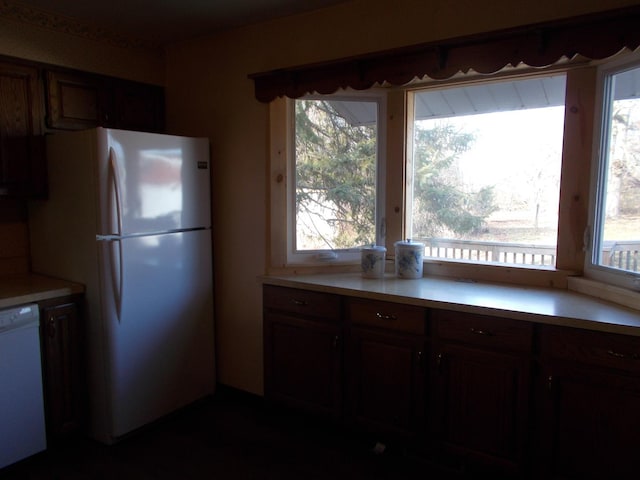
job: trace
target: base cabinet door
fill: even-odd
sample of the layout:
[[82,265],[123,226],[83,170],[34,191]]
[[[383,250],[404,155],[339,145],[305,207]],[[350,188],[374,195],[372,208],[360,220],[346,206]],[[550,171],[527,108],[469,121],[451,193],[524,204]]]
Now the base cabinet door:
[[435,333],[434,356],[431,385],[432,399],[430,410],[430,430],[437,447],[449,461],[466,464],[473,468],[486,468],[511,474],[521,474],[526,468],[526,454],[528,442],[528,430],[531,362],[532,326],[526,322],[445,311],[434,311],[432,315]]
[[265,396],[267,400],[331,418],[342,417],[343,387],[343,340],[340,319],[340,298],[333,295],[274,286],[266,286],[264,290],[264,346]]
[[347,395],[348,421],[357,427],[393,438],[407,438],[416,437],[424,431],[424,393],[427,376],[425,372],[426,350],[426,310],[421,307],[390,302],[357,298],[350,298],[345,301],[348,330],[348,340],[346,345]]
[[396,437],[414,437],[422,433],[424,426],[424,391],[426,378],[425,367],[425,344],[422,339],[352,328],[347,346],[349,414],[350,421],[367,430]]
[[445,455],[450,455],[452,461],[460,460],[497,468],[511,473],[519,470],[522,466],[525,445],[527,405],[527,366],[521,359],[513,356],[452,345],[443,345],[437,351],[433,390],[432,411],[434,415],[431,420],[433,436]]
[[39,303],[43,357],[43,369],[47,434],[50,443],[72,435],[81,433],[85,426],[86,406],[86,386],[84,364],[84,356],[82,348],[82,328],[79,301],[73,297],[46,301]]
[[537,478],[570,479],[634,478],[640,471],[640,456],[637,451],[640,444],[640,417],[638,410],[640,403],[640,344],[637,337],[598,333],[577,329],[546,326],[541,333],[542,362],[536,423],[541,433],[536,450],[540,456],[535,463],[541,467]]
[[342,396],[342,373],[341,332],[337,327],[303,320],[276,314],[268,314],[265,318],[265,332],[268,342],[265,346],[265,394],[268,399],[300,409],[333,417],[341,416]]
[[637,450],[640,445],[640,416],[637,409],[640,404],[640,379],[618,374],[597,372],[573,366],[558,366],[547,372],[547,413],[544,421],[548,423],[541,447],[545,452],[545,469],[540,478],[579,479],[630,478],[637,476],[640,469],[640,457]]

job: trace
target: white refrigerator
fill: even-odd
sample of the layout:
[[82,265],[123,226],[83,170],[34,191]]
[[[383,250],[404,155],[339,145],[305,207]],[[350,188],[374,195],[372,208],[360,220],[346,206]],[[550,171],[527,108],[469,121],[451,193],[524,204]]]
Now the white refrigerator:
[[29,213],[32,271],[82,283],[86,286],[85,337],[89,391],[90,435],[98,441],[109,444],[155,420],[214,392],[215,385],[209,145],[206,139],[98,128],[84,131],[51,134],[47,138],[49,199],[30,202]]

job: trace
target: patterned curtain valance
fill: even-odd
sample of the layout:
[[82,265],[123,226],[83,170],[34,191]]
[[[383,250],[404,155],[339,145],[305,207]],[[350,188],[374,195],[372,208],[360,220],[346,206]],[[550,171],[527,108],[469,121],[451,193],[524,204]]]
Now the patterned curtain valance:
[[571,59],[578,55],[590,59],[603,59],[613,55],[625,48],[635,50],[640,44],[640,6],[608,11],[557,21],[530,25],[466,37],[462,37],[321,63],[257,73],[248,76],[255,82],[255,97],[263,103],[282,96],[297,98],[309,93],[330,94],[341,88],[367,89],[379,84],[403,85],[417,78],[447,79],[457,73],[472,70],[483,74],[494,73],[506,66],[523,63],[532,67],[542,67],[552,65],[564,57]]

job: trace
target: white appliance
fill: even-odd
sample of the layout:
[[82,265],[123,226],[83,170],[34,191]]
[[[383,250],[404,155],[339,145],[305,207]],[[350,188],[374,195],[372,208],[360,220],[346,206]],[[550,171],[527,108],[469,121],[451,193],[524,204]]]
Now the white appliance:
[[0,469],[46,449],[46,437],[39,332],[39,313],[37,305],[31,304],[0,310],[0,433]]
[[110,445],[126,434],[215,391],[209,152],[208,140],[101,128],[84,131],[57,133],[47,137],[49,199],[29,204],[32,271],[82,283],[86,286],[87,309],[85,313],[90,402],[91,436]]

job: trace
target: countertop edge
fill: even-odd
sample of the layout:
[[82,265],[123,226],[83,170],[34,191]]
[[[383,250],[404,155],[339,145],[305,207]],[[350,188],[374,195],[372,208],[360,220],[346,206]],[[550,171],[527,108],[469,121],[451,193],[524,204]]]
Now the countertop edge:
[[85,290],[84,285],[78,283],[52,277],[34,274],[25,275],[0,278],[0,308],[10,308],[19,305],[31,303],[35,303],[46,300],[84,293]]
[[[279,276],[265,275],[257,278],[263,284],[311,290],[328,293],[402,303],[432,308],[438,308],[470,313],[496,316],[548,325],[573,327],[601,332],[640,336],[640,311],[635,310],[580,293],[561,289],[549,289],[538,287],[526,287],[487,283],[465,283],[443,277],[431,278],[425,277],[415,280],[399,280],[386,276],[382,280],[363,281],[358,273],[327,274]],[[459,292],[461,300],[454,301],[446,295],[424,294],[424,287],[435,285]],[[471,289],[482,289],[481,302],[464,301]],[[504,305],[506,297],[517,297],[523,304]],[[549,303],[557,312],[549,312]],[[497,305],[492,305],[492,294]]]

